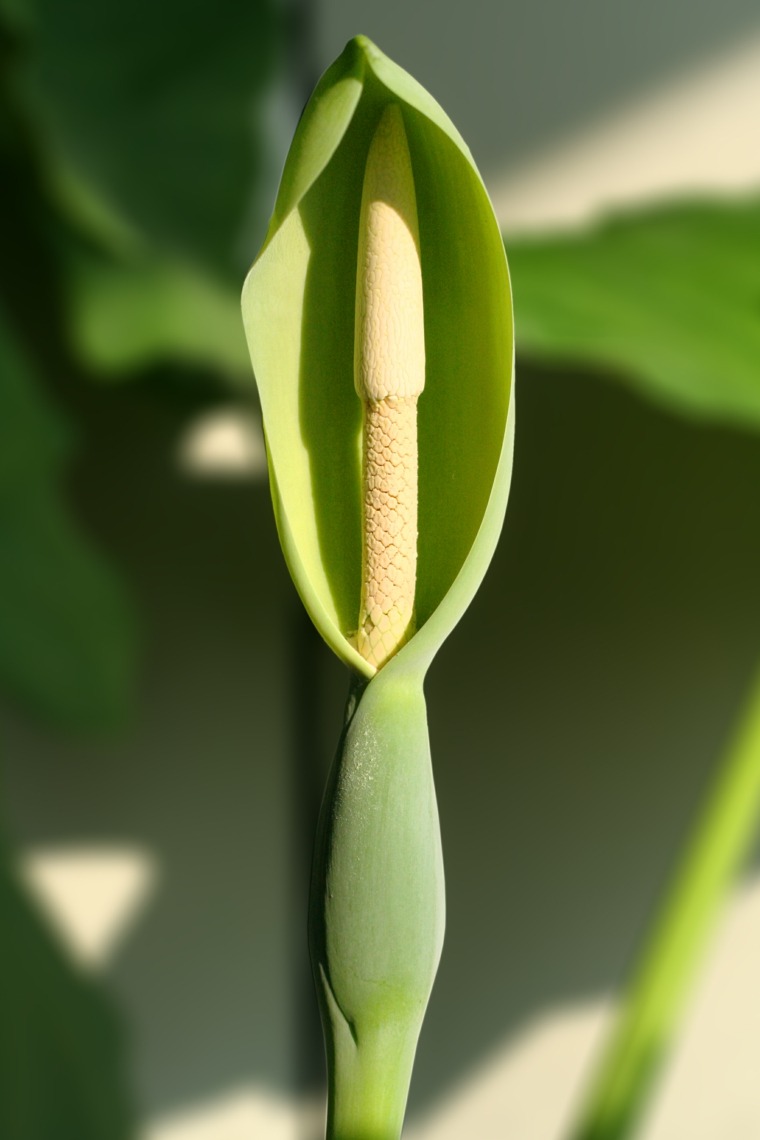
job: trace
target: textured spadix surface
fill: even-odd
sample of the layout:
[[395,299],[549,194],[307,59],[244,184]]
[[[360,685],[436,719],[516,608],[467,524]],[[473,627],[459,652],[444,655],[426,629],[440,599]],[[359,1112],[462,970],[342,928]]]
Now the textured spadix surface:
[[320,633],[345,662],[367,678],[376,672],[352,643],[358,626],[362,560],[361,451],[362,407],[354,386],[356,272],[363,182],[371,139],[386,108],[396,103],[402,116],[414,176],[424,298],[426,381],[418,417],[419,488],[416,605],[417,632],[394,661],[411,654],[423,670],[473,597],[495,547],[506,503],[511,467],[511,417],[513,350],[510,288],[502,241],[487,195],[466,145],[444,112],[423,88],[364,38],[357,38],[326,73],[304,111],[287,160],[266,241],[247,279],[243,300],[244,320],[262,406],[276,515],[283,548],[297,588]]
[[370,144],[363,183],[357,264],[354,381],[363,409],[362,464],[362,586],[356,647],[367,662],[379,669],[413,633],[416,584],[418,477],[417,403],[425,385],[424,306],[414,177],[400,107],[395,102],[384,110]]

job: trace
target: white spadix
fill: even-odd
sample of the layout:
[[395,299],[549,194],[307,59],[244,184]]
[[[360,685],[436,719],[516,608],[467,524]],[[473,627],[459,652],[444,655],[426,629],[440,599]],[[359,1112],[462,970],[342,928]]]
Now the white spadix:
[[401,110],[397,103],[386,107],[370,144],[363,183],[357,264],[354,374],[356,390],[363,403],[363,523],[362,584],[356,648],[369,663],[378,668],[401,647],[413,632],[417,560],[418,478],[417,402],[425,383],[424,315],[417,215],[413,174]]

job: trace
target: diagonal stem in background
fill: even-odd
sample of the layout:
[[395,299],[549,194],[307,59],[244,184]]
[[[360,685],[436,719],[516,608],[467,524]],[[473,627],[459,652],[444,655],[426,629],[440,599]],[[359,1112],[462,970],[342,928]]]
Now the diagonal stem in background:
[[715,781],[633,973],[624,1004],[579,1119],[570,1136],[571,1140],[620,1140],[632,1134],[677,1023],[682,1004],[721,905],[748,852],[760,815],[760,677],[758,673],[735,731],[719,763]]

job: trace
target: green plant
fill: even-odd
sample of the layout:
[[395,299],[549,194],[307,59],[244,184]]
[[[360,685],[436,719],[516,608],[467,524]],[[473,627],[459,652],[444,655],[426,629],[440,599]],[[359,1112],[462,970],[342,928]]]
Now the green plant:
[[[384,1140],[400,1133],[416,1043],[440,954],[444,915],[440,837],[430,761],[423,682],[432,659],[476,592],[494,550],[505,510],[511,474],[513,411],[511,299],[503,248],[491,206],[467,148],[441,109],[420,86],[365,39],[354,40],[320,82],[301,119],[288,158],[268,234],[243,291],[244,320],[263,410],[273,499],[281,542],[295,584],[318,630],[352,674],[345,725],[323,807],[312,885],[310,943],[326,1038],[329,1074],[328,1135],[336,1140]],[[389,439],[376,454],[376,433]]]
[[[161,396],[178,377],[228,398],[222,385],[248,370],[238,310],[236,251],[266,166],[261,145],[251,146],[251,123],[259,141],[275,44],[287,42],[280,13],[266,1],[217,7],[137,4],[117,11],[88,0],[71,12],[51,3],[14,0],[0,6],[0,157],[3,175],[3,310],[0,322],[0,587],[0,677],[4,693],[50,721],[81,726],[119,722],[132,702],[134,631],[122,588],[69,506],[70,447],[91,430],[71,394],[75,369],[106,386],[116,377],[138,377]],[[508,241],[517,317],[518,352],[524,358],[598,370],[600,382],[625,382],[646,397],[691,418],[756,431],[758,420],[758,198],[650,206],[574,234]],[[689,976],[757,817],[754,793],[760,751],[749,732],[740,751],[728,748],[698,830],[651,938],[582,1126],[609,1140],[628,1134],[670,1036]],[[323,625],[340,652],[347,643],[328,607],[348,609],[345,629],[358,620],[359,540],[356,501],[347,513],[356,532],[350,572],[334,566],[342,553],[332,538],[343,526],[322,515],[321,542],[301,578],[314,613],[328,599]],[[77,1068],[84,1099],[99,1083],[94,1050],[92,1062]],[[324,455],[334,439],[332,413],[323,409]],[[9,902],[4,913],[9,928],[23,921]],[[346,342],[353,336],[350,314],[341,328]],[[330,578],[318,583],[329,558]]]

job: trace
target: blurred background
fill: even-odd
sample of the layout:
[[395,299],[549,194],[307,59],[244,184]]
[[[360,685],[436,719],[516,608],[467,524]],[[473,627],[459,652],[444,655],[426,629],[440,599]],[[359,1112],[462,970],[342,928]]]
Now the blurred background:
[[[419,1052],[409,1110],[409,1139],[560,1140],[616,1006],[622,983],[730,735],[760,655],[760,15],[754,0],[503,4],[481,0],[458,6],[259,0],[120,5],[99,0],[0,0],[0,1135],[8,1140],[313,1140],[323,1111],[321,1042],[307,965],[305,909],[315,811],[340,726],[347,679],[304,617],[280,556],[270,505],[260,425],[238,309],[241,281],[260,244],[297,115],[318,76],[354,33],[363,32],[433,92],[469,142],[497,208],[513,270],[518,341],[518,424],[515,475],[505,534],[483,590],[431,670],[427,693],[447,869],[448,937]],[[759,1135],[760,887],[755,857],[724,908],[679,1037],[638,1135],[644,1140],[742,1140]]]

